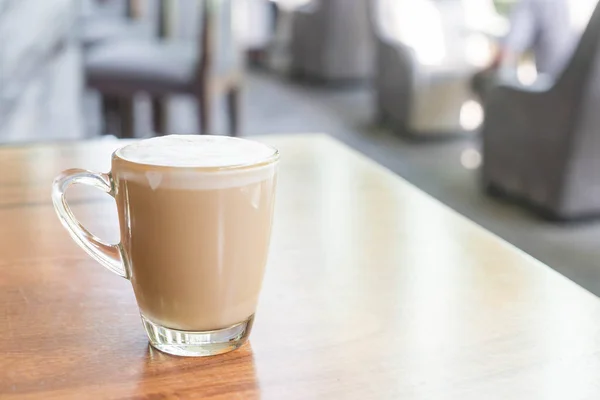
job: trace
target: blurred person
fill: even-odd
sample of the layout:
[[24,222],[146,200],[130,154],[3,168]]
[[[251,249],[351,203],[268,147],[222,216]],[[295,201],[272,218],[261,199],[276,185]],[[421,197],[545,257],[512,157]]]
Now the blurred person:
[[510,13],[510,31],[499,44],[499,48],[490,65],[475,76],[473,82],[474,90],[480,94],[484,92],[492,77],[499,70],[516,72],[520,61],[524,55],[531,53],[535,60],[535,68],[538,73],[554,78],[558,76],[568,62],[591,15],[599,0],[519,0]]

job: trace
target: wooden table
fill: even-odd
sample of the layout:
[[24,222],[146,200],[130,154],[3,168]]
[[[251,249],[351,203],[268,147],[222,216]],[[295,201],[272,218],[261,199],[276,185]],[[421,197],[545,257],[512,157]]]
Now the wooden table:
[[[177,358],[149,349],[129,283],[100,267],[79,249],[59,224],[50,202],[50,184],[54,175],[69,166],[108,170],[110,152],[119,144],[111,142],[0,148],[0,391],[2,399],[166,398],[253,399],[561,399],[600,399],[600,303],[596,297],[358,154],[322,134],[262,137],[282,150],[282,163],[272,253],[251,342],[233,353],[209,358]],[[117,231],[113,201],[94,192],[78,192],[71,195],[74,212],[98,234],[108,238]]]

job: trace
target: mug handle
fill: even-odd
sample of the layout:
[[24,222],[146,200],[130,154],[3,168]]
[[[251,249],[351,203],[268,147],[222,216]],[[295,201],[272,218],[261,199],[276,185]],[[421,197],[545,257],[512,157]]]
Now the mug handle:
[[73,184],[82,184],[92,186],[101,190],[115,198],[115,194],[110,175],[102,173],[97,173],[80,169],[71,169],[62,172],[53,182],[52,193],[52,199],[54,207],[60,221],[67,230],[75,242],[93,258],[109,270],[126,279],[129,279],[129,274],[124,262],[123,251],[121,243],[115,245],[106,243],[83,227],[75,217],[67,203],[65,196],[66,190]]

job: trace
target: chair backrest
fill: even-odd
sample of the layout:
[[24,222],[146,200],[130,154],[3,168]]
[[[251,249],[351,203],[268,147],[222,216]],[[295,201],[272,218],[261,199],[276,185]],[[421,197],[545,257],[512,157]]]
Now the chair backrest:
[[[326,0],[321,2],[321,6],[324,10],[326,20],[335,22],[328,25],[328,34],[326,37],[330,38],[336,43],[343,47],[352,44],[355,50],[356,54],[361,54],[363,58],[372,58],[372,53],[374,38],[370,25],[370,5],[372,0]],[[364,60],[368,65],[372,60]],[[328,54],[333,55],[333,51]]]
[[[572,123],[570,131],[581,127],[580,119],[590,115],[597,115],[600,103],[596,102],[590,103],[590,96],[596,93],[600,93],[600,3],[596,8],[569,62],[557,79],[551,91],[557,98],[561,99],[564,106],[571,109],[569,121]],[[594,109],[587,110],[588,106]]]
[[208,74],[231,72],[231,70],[240,68],[242,60],[239,44],[234,33],[233,24],[233,0],[202,0],[200,10],[202,14],[200,19],[201,25],[199,39],[199,59],[197,72],[197,76],[202,79]]
[[556,120],[555,129],[561,130],[559,138],[551,139],[558,145],[558,151],[565,156],[554,156],[565,161],[557,163],[558,168],[553,174],[563,183],[560,200],[565,209],[585,209],[598,203],[597,199],[600,195],[600,180],[595,178],[600,170],[600,102],[600,6],[598,4],[570,61],[548,94],[554,97],[555,110],[549,110]]
[[364,78],[371,75],[372,71],[374,44],[374,39],[369,18],[371,0],[314,0],[303,7],[309,16],[310,26],[303,26],[302,38],[301,42],[310,48],[302,62],[307,70],[318,73],[326,77],[347,78]]
[[594,67],[597,63],[598,47],[600,40],[600,3],[595,9],[577,45],[569,62],[558,77],[555,85],[555,89],[562,92],[570,91],[581,92],[583,88],[589,80],[590,76],[593,72]]
[[134,12],[134,5],[132,2],[136,0],[99,2],[98,0],[80,0],[78,3],[80,8],[80,12],[83,17],[90,16],[99,16],[113,18],[131,17],[130,18],[135,17]]

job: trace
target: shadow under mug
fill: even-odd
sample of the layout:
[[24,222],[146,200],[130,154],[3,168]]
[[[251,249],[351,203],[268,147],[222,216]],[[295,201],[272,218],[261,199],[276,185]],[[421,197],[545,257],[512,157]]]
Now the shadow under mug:
[[[219,354],[236,349],[246,341],[251,329],[267,260],[274,206],[277,170],[279,156],[277,150],[270,148],[267,156],[249,163],[232,161],[229,165],[209,166],[177,166],[143,162],[124,156],[131,144],[113,152],[111,172],[107,174],[75,169],[65,171],[53,182],[52,199],[58,217],[76,243],[98,262],[116,274],[131,281],[146,332],[152,346],[167,353],[185,356],[202,356]],[[71,184],[91,185],[109,194],[115,199],[118,211],[121,240],[119,244],[109,244],[94,236],[77,221],[65,200],[65,192]],[[224,151],[242,141],[262,146],[268,146],[238,138],[197,136],[189,136],[192,145],[203,146],[206,141],[217,142]],[[158,145],[155,151],[161,153]]]

